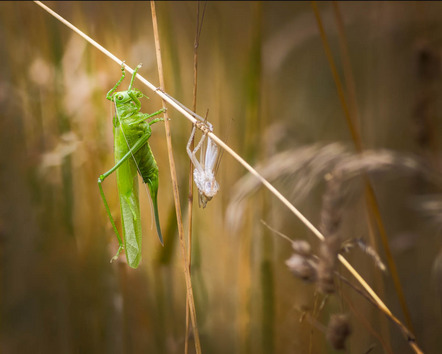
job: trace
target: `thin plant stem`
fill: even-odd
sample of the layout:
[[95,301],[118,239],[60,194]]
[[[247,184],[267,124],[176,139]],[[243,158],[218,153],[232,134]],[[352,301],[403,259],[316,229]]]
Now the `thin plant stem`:
[[[324,237],[318,229],[269,182],[239,155],[212,132],[205,131],[211,138],[214,141],[254,176],[300,220],[319,240],[323,241]],[[137,73],[136,77],[144,84],[183,115],[194,124],[200,121],[204,121],[203,118],[194,113],[191,114],[189,109],[170,96],[161,89],[156,87],[143,77]],[[45,5],[38,1],[33,1],[50,14],[77,33],[87,41],[121,66],[123,62],[118,58],[70,23]],[[391,311],[388,308],[368,284],[342,255],[338,255],[338,259],[357,280],[361,285],[385,313],[392,315]],[[134,71],[128,65],[124,64],[125,67],[130,74]],[[201,125],[196,125],[201,129]]]
[[[373,188],[367,177],[364,177],[366,202],[376,224],[378,229],[386,256],[388,265],[390,270],[397,295],[408,327],[413,329],[410,315],[403,291],[395,262],[390,249],[388,238]],[[326,55],[328,60],[338,93],[339,98],[343,109],[345,118],[353,140],[355,147],[358,152],[362,152],[363,148],[361,137],[352,117],[347,103],[345,98],[343,86],[336,68],[324,28],[322,23],[321,16],[317,7],[316,0],[311,2],[317,22]],[[356,105],[354,104],[351,106],[356,110]]]
[[[368,238],[375,250],[378,250],[376,237],[375,236],[375,224],[372,219],[372,214],[366,207],[364,211],[367,226]],[[385,287],[382,275],[380,272],[374,272],[374,281],[377,286],[376,287],[379,294],[385,299]],[[381,326],[381,331],[384,335],[389,345],[391,345],[390,333],[390,329],[387,322],[381,317],[378,319],[382,322],[380,324]]]
[[369,332],[375,337],[376,337],[381,344],[383,348],[386,353],[393,354],[391,347],[389,345],[383,338],[373,327],[366,318],[365,318],[351,301],[347,295],[346,296],[344,292],[341,292],[342,298],[347,304],[351,310],[356,316],[362,324],[362,325],[366,327]]
[[[197,8],[197,12],[196,31],[194,44],[193,79],[193,99],[192,108],[193,112],[196,112],[197,106],[197,92],[198,54],[199,40],[207,2],[205,2],[202,17],[200,23],[200,1],[198,1]],[[188,206],[188,228],[187,233],[188,239],[187,243],[188,249],[188,267],[190,272],[191,270],[192,232],[193,203],[193,166],[192,161],[189,160],[189,183]],[[189,306],[187,296],[186,297],[186,322],[185,345],[185,354],[188,354],[189,331]],[[193,151],[194,145],[194,135],[190,144],[190,150]],[[194,129],[191,126],[191,131]]]
[[372,304],[379,309],[384,312],[385,315],[395,323],[406,338],[407,341],[412,348],[416,352],[414,353],[422,354],[423,352],[418,346],[415,338],[413,333],[404,325],[390,312],[385,312],[383,308],[379,307],[379,304],[372,299],[364,290],[351,283],[350,281],[338,272],[334,272],[342,281],[342,282],[346,284],[355,291],[361,295],[365,298]]
[[[189,179],[189,184],[188,189],[189,187],[188,200],[188,225],[187,236],[188,266],[187,264],[190,273],[191,269],[191,256],[192,234],[192,228],[193,206],[193,166],[190,160]],[[185,343],[185,351],[184,349],[185,354],[189,353],[188,352],[188,345],[190,332],[189,329],[189,300],[186,294],[186,320]],[[194,138],[193,138],[190,145],[190,149],[194,149]]]
[[353,123],[347,103],[345,99],[344,90],[337,70],[334,61],[327,39],[326,34],[324,29],[319,11],[316,4],[316,1],[312,1],[311,3],[317,22],[323,44],[324,49],[326,56],[331,68],[332,75],[336,85],[339,99],[341,103],[348,126],[354,143],[358,152],[362,150],[361,140],[359,132],[355,127]]
[[[315,324],[317,321],[315,317],[318,306],[318,299],[319,301],[318,295],[316,292],[314,295],[314,300],[312,314],[310,317],[314,322],[309,321],[311,326],[310,325],[309,336],[309,354],[312,354],[313,350],[313,340]],[[323,333],[325,333],[325,329],[323,326]],[[308,312],[307,315],[309,315]]]
[[356,97],[356,87],[351,65],[350,58],[348,50],[347,41],[344,28],[344,25],[337,0],[332,2],[336,22],[338,30],[338,36],[343,67],[344,78],[348,96],[348,103],[351,121],[356,131],[360,132],[360,126],[358,113],[358,109]]
[[[173,154],[173,149],[171,140],[170,121],[166,110],[165,115],[165,127],[171,175],[176,212],[179,236],[183,259],[184,267],[184,272],[186,284],[186,296],[188,301],[186,302],[189,306],[190,315],[194,334],[195,347],[197,354],[201,354],[201,348],[197,323],[195,307],[189,265],[186,254],[186,248],[184,236],[184,230],[182,221],[181,208],[179,198],[179,192],[174,159]],[[157,19],[155,6],[155,2],[151,1],[151,7],[153,27],[157,60],[159,79],[161,88],[164,88],[164,80],[161,51]],[[163,101],[163,108],[166,108],[164,100]]]
[[[337,25],[340,51],[343,65],[343,71],[345,83],[347,89],[349,109],[351,121],[357,131],[360,131],[360,126],[358,110],[358,106],[356,98],[356,87],[350,59],[344,25],[339,6],[338,1],[334,1],[332,2],[335,21]],[[366,212],[369,238],[374,248],[378,250],[378,243],[375,236],[376,221],[373,214],[373,208],[379,208],[375,200],[375,205],[367,205]],[[375,280],[377,284],[377,290],[381,296],[385,294],[383,281],[379,272],[375,272]],[[367,204],[374,196],[373,191],[366,188],[365,191],[365,197]],[[386,336],[387,341],[389,341],[389,326],[382,320],[381,325]],[[383,227],[380,227],[381,237],[386,238]],[[371,184],[364,174],[364,183]],[[413,331],[411,320],[408,324]],[[360,146],[363,147],[362,140]]]

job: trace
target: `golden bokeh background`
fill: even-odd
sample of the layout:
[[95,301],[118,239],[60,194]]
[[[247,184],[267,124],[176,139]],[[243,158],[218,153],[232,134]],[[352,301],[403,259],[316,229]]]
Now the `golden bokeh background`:
[[[120,77],[120,67],[33,2],[0,2],[0,246],[1,264],[0,317],[1,353],[182,353],[184,347],[186,294],[163,124],[154,124],[149,142],[160,168],[159,207],[165,243],[164,249],[157,240],[149,199],[142,187],[140,196],[143,227],[143,261],[137,270],[130,269],[123,261],[108,263],[118,246],[98,191],[97,176],[113,167],[112,107],[105,95]],[[274,185],[317,226],[320,222],[327,167],[355,150],[310,2],[268,2],[207,2],[199,49],[197,112],[204,117],[207,109],[216,134],[251,164],[268,165],[284,152],[293,158],[294,172],[282,174],[283,159],[272,168]],[[246,170],[224,152],[218,173],[220,193],[202,210],[194,198],[192,277],[203,353],[334,353],[322,332],[333,312],[349,313],[353,331],[347,343],[348,353],[385,352],[374,331],[397,353],[412,352],[399,330],[366,300],[346,286],[340,289],[357,310],[356,314],[338,294],[331,296],[313,318],[301,316],[319,306],[314,286],[293,277],[284,262],[292,253],[290,244],[263,227],[262,219],[293,239],[306,239],[316,251],[319,243],[312,233],[269,192],[260,188],[247,194]],[[361,138],[365,149],[389,151],[422,159],[436,176],[441,170],[440,152],[442,108],[442,2],[341,2],[340,6],[354,81]],[[437,353],[442,347],[441,295],[437,292],[438,256],[441,246],[440,213],[428,219],[427,196],[440,194],[440,185],[393,168],[371,178],[419,346],[427,353]],[[140,74],[158,86],[150,2],[62,2],[44,2],[133,68],[143,62]],[[167,92],[188,107],[192,106],[193,78],[193,50],[198,2],[156,2]],[[359,180],[345,205],[341,228],[344,239],[374,236],[380,257],[386,260],[377,231],[368,224],[363,189]],[[401,321],[406,322],[389,272],[381,273],[364,253],[356,250],[345,255]],[[186,227],[189,160],[185,151],[192,124],[170,108],[173,149]],[[331,2],[317,3],[333,55],[343,82],[345,65],[340,46],[340,37]],[[119,221],[119,207],[115,176],[103,183],[113,215]],[[142,102],[142,112],[149,113],[161,108],[161,100],[138,81],[134,85],[151,98]],[[314,149],[307,161],[305,148]]]

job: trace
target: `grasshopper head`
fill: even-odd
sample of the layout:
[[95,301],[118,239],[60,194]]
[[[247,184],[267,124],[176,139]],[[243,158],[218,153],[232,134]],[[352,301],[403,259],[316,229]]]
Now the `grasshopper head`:
[[130,96],[128,91],[119,91],[121,92],[117,92],[112,96],[113,100],[117,106],[120,106],[127,103],[132,100]]
[[112,98],[116,105],[119,106],[132,102],[137,99],[145,97],[149,98],[142,93],[142,92],[137,89],[133,89],[129,91],[124,91],[116,92],[113,96]]
[[124,91],[116,92],[112,97],[113,102],[115,103],[115,107],[117,114],[118,118],[123,120],[131,116],[135,113],[139,111],[139,103],[137,95],[133,90],[129,91]]

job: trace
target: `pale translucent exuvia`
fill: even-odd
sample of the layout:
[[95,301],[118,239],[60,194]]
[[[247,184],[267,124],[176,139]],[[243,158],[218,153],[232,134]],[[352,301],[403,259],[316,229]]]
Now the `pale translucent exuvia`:
[[[199,205],[204,208],[208,202],[218,193],[219,186],[215,178],[215,174],[214,170],[218,154],[218,147],[214,141],[207,134],[203,134],[201,139],[193,151],[190,148],[191,142],[195,135],[196,130],[196,126],[194,126],[187,146],[187,152],[195,168],[193,174],[195,183],[199,192]],[[195,155],[200,148],[200,162]],[[212,127],[210,123],[207,123],[210,129],[208,130],[212,131]],[[201,149],[205,141],[205,149]]]

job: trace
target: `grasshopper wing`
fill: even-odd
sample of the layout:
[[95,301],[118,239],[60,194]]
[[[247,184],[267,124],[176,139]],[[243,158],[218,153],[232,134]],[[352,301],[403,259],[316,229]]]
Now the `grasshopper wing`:
[[[142,238],[138,185],[137,168],[134,162],[133,158],[128,158],[117,170],[117,183],[119,194],[121,211],[124,247],[127,261],[130,267],[137,268],[141,260]],[[117,162],[121,160],[129,150],[123,133],[119,127],[115,127],[114,137],[115,135],[115,161]]]

